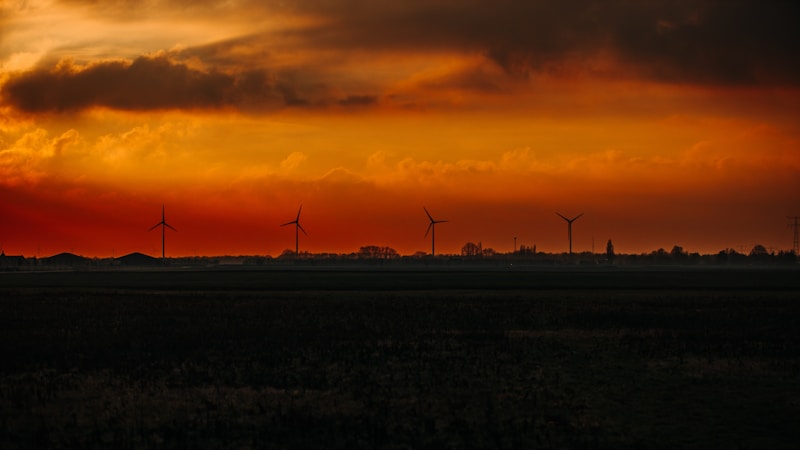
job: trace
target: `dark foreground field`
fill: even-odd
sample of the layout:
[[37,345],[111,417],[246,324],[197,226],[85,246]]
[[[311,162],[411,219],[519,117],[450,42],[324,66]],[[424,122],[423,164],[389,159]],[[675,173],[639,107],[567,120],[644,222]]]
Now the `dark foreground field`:
[[0,274],[0,448],[758,448],[796,448],[800,438],[800,304],[797,271],[495,271],[443,271],[429,272],[291,270],[254,272],[197,272]]

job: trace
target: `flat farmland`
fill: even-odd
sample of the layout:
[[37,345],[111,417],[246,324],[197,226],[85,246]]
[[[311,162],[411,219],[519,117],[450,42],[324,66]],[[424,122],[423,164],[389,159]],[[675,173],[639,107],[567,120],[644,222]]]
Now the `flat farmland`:
[[431,268],[427,269],[296,267],[258,270],[178,270],[29,273],[0,273],[0,446],[4,448],[640,448],[796,448],[800,433],[800,274],[795,269],[643,269]]

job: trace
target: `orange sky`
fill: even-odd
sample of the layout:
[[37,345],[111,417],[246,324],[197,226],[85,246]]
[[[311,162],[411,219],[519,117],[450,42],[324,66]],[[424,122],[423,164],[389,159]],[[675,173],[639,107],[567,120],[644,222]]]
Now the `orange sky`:
[[676,246],[703,253],[762,244],[777,249],[791,249],[792,234],[786,217],[800,214],[800,49],[794,2],[702,1],[686,6],[669,1],[631,2],[535,1],[454,2],[443,0],[346,2],[328,1],[263,2],[161,1],[6,0],[0,7],[0,244],[7,254],[46,255],[67,251],[89,256],[117,256],[136,251],[160,255],[160,233],[146,231],[160,220],[161,205],[166,204],[167,221],[179,231],[167,233],[167,255],[278,254],[294,246],[294,230],[279,225],[291,220],[303,204],[301,251],[350,253],[365,245],[389,245],[404,254],[430,250],[424,207],[448,223],[437,226],[437,253],[457,253],[468,240],[505,253],[517,242],[550,252],[567,251],[566,225],[556,214],[586,214],[574,224],[574,250],[602,249],[611,238],[618,252],[635,253]]

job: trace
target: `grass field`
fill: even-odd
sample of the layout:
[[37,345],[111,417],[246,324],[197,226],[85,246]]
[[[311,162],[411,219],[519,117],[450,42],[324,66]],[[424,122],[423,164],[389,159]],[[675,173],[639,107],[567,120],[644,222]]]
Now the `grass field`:
[[0,274],[0,446],[5,448],[664,448],[795,448],[800,439],[800,283],[797,270],[483,271],[476,270],[390,271],[318,270],[188,272],[184,271]]

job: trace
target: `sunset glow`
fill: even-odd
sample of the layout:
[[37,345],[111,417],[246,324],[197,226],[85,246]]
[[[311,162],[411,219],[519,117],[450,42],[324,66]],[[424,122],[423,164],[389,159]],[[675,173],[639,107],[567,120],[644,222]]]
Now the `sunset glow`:
[[168,223],[167,256],[277,254],[294,247],[294,229],[279,226],[293,219],[303,205],[301,252],[352,252],[365,245],[391,246],[402,254],[431,250],[424,207],[448,223],[436,227],[436,253],[456,253],[469,240],[508,253],[516,242],[550,252],[567,251],[567,227],[555,213],[584,216],[572,226],[574,251],[603,250],[609,238],[621,254],[681,246],[693,253],[759,245],[790,250],[793,238],[785,217],[800,214],[800,32],[795,24],[800,8],[793,2],[652,2],[530,1],[473,2],[429,1],[177,1],[5,0],[0,8],[0,242],[6,254],[48,255],[64,251],[102,257],[137,252],[160,256],[160,233],[146,231],[160,220],[163,203]]

